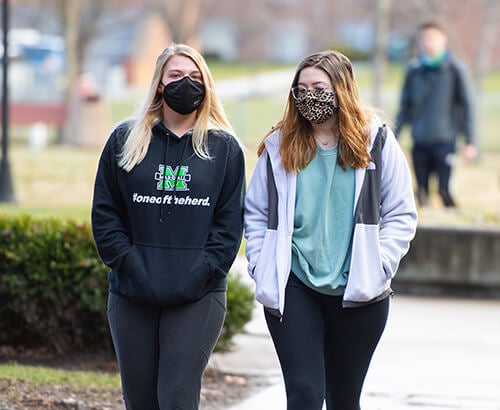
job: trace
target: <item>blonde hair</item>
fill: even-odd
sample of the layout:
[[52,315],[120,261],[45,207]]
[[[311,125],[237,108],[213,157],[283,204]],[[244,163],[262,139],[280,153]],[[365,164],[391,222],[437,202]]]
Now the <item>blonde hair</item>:
[[237,138],[228,120],[221,102],[215,91],[215,83],[206,62],[199,52],[189,46],[182,44],[172,44],[162,52],[157,59],[151,84],[145,100],[138,112],[123,147],[119,162],[119,166],[128,171],[143,160],[147,152],[151,138],[152,130],[155,124],[162,119],[162,113],[163,99],[162,95],[158,90],[165,66],[169,59],[174,55],[180,55],[190,58],[196,65],[200,71],[203,83],[206,91],[204,99],[198,110],[192,136],[193,149],[198,157],[205,159],[211,158],[207,145],[208,129],[216,129],[225,130]]
[[[339,108],[336,112],[340,134],[338,145],[338,161],[344,170],[347,164],[354,168],[360,168],[368,166],[370,158],[367,148],[367,143],[370,137],[369,124],[375,112],[373,108],[362,105],[350,60],[339,52],[329,50],[312,54],[304,59],[298,66],[292,83],[292,87],[297,85],[300,73],[304,68],[313,67],[320,69],[326,73],[330,79],[337,96]],[[281,131],[280,154],[282,158],[282,165],[287,172],[297,172],[305,167],[315,156],[317,149],[311,124],[296,109],[295,101],[290,92],[283,117],[274,128],[264,138],[277,129]],[[260,144],[258,150],[259,155],[264,151],[264,140]]]

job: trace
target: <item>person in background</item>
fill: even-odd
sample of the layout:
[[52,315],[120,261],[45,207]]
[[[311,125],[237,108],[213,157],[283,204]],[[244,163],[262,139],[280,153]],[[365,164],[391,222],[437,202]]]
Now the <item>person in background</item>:
[[372,109],[361,103],[351,63],[347,57],[337,51],[324,51],[307,56],[297,67],[283,118],[258,147],[258,159],[245,199],[245,223],[246,251],[249,273],[256,283],[255,297],[264,307],[265,318],[277,352],[285,382],[288,410],[321,410],[325,399],[327,409],[359,410],[363,383],[373,354],[385,327],[389,309],[390,283],[415,233],[417,218],[410,171],[404,155],[392,132],[381,121]]
[[109,275],[110,285],[107,314],[120,371],[126,409],[198,409],[202,376],[222,329],[226,308],[226,276],[237,254],[242,239],[245,172],[243,150],[231,128],[215,90],[213,78],[202,56],[190,46],[173,44],[158,57],[148,95],[136,119],[122,122],[113,130],[101,155],[95,182],[92,210],[92,227],[96,245],[102,261],[111,268]]
[[457,134],[462,132],[465,137],[465,145],[463,149],[463,156],[466,161],[473,161],[477,156],[477,149],[474,143],[474,113],[473,100],[466,72],[462,63],[454,57],[447,47],[447,36],[442,26],[435,22],[425,22],[418,28],[418,43],[420,50],[420,55],[411,61],[407,69],[402,89],[400,105],[396,120],[395,134],[397,138],[404,124],[410,124],[413,142],[412,153],[413,165],[417,183],[416,195],[420,206],[427,206],[429,202],[429,177],[436,173],[438,180],[439,194],[445,207],[456,207],[457,203],[450,192],[449,185],[455,155]]

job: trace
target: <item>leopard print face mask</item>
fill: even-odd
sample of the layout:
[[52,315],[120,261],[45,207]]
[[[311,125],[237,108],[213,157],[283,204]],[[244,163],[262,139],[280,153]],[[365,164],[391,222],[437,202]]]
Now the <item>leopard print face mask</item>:
[[336,96],[334,92],[321,90],[317,90],[313,92],[309,92],[302,98],[295,101],[297,109],[302,116],[309,121],[315,124],[321,124],[331,118],[338,107]]

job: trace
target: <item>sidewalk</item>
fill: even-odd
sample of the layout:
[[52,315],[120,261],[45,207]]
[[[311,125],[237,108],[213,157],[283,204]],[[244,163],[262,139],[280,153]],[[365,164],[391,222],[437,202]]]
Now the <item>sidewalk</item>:
[[[397,295],[392,301],[387,327],[373,359],[365,384],[362,399],[362,410],[407,410],[411,409],[434,410],[452,409],[465,410],[500,410],[500,300],[492,301],[415,297]],[[256,305],[253,319],[247,325],[245,334],[240,334],[235,338],[236,348],[230,354],[214,353],[208,365],[232,373],[252,375],[259,374],[270,378],[270,386],[228,410],[286,410],[285,393],[278,361],[265,324],[261,307]]]

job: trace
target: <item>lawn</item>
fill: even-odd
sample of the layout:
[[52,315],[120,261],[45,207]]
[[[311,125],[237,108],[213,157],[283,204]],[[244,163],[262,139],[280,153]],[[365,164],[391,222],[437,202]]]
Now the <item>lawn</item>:
[[[16,200],[14,204],[0,204],[0,212],[17,213],[25,212],[38,216],[57,216],[82,220],[89,220],[93,183],[101,148],[88,149],[52,144],[47,148],[40,150],[30,149],[26,143],[26,129],[17,129],[12,132],[9,156]],[[480,132],[479,141],[482,151],[481,160],[474,164],[462,163],[459,157],[452,179],[452,187],[461,206],[461,211],[452,216],[446,214],[446,220],[461,223],[500,223],[500,140],[496,135],[500,125],[500,72],[488,77],[486,83],[487,87],[479,117]],[[256,148],[263,135],[279,120],[283,112],[286,95],[285,89],[273,96],[223,101],[229,117],[236,131],[246,146],[247,176],[250,177],[256,160]],[[397,85],[402,76],[402,67],[390,66],[387,77],[387,84],[384,88],[384,97],[386,120],[390,124],[396,112],[398,94]],[[136,101],[112,102],[110,125],[132,114]],[[256,67],[236,66],[233,73],[230,66],[218,65],[212,67],[215,77],[222,78],[231,74],[245,74],[255,72]],[[369,65],[361,65],[355,68],[362,94],[367,100],[371,73]],[[406,128],[401,138],[402,147],[408,152],[411,142]],[[258,70],[283,68],[283,66],[261,66]],[[437,211],[431,214],[433,218],[441,214]],[[439,209],[438,200],[434,197],[434,202]],[[423,221],[428,220],[423,213]]]
[[105,372],[74,370],[70,371],[66,370],[42,366],[22,365],[12,362],[13,363],[0,364],[0,374],[2,378],[21,380],[29,383],[38,384],[63,384],[75,387],[81,385],[88,387],[101,388],[120,388],[120,382],[119,375],[115,372]]

